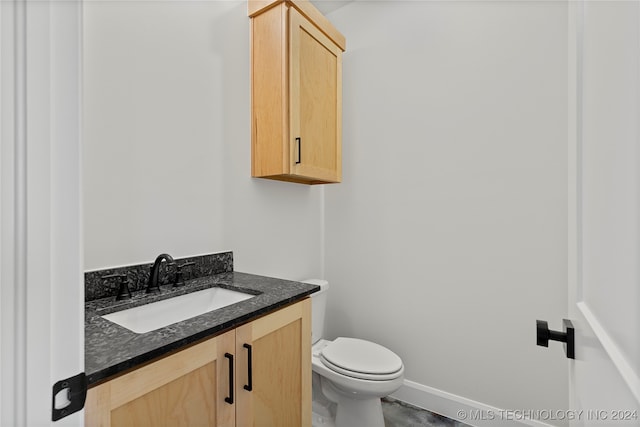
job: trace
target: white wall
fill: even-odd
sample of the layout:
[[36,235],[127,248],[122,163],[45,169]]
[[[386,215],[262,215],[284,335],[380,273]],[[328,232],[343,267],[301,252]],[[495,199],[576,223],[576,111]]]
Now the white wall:
[[567,362],[559,344],[546,349],[535,346],[535,319],[547,319],[557,330],[566,313],[567,117],[567,5],[561,2],[429,2],[355,2],[328,15],[331,21],[345,33],[349,49],[344,55],[343,184],[326,187],[326,276],[332,285],[328,306],[328,335],[350,335],[371,339],[396,350],[406,364],[406,379],[502,409],[567,409]]
[[87,1],[84,8],[84,176],[85,268],[90,269],[149,261],[162,252],[182,256],[226,250],[234,250],[236,270],[296,279],[319,275],[321,271],[321,210],[322,189],[250,178],[250,120],[249,22],[244,1],[181,2],[99,2]]

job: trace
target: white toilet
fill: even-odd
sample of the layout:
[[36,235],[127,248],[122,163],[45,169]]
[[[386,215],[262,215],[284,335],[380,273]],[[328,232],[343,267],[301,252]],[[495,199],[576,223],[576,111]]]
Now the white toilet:
[[323,340],[326,300],[328,287],[328,281],[311,279],[303,282],[321,286],[320,290],[312,295],[312,362],[314,402],[313,426],[340,427],[384,427],[384,423],[380,398],[395,392],[402,384],[404,377],[404,366],[400,357],[388,349],[375,343],[360,339],[340,337],[333,341]]

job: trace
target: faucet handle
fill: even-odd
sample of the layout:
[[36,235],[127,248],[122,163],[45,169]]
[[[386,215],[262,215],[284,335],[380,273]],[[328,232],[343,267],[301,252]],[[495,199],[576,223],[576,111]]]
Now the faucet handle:
[[182,269],[185,267],[189,267],[195,265],[195,262],[190,261],[192,262],[186,262],[180,265],[176,265],[176,268],[175,279],[173,287],[177,287],[182,286],[186,283],[184,283],[183,273]]
[[103,279],[109,279],[113,278],[117,279],[117,285],[119,286],[117,295],[116,300],[128,299],[132,296],[128,286],[128,276],[125,274],[110,274],[112,275],[107,275],[100,277]]

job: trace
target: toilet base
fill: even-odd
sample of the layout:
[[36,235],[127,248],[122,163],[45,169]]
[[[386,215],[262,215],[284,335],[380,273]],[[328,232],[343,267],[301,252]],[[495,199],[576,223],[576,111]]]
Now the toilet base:
[[336,403],[335,427],[385,427],[381,403],[381,399],[379,397],[356,395],[342,390],[330,381],[321,377],[320,380],[322,393],[328,400]]
[[336,427],[385,427],[381,404],[381,400],[377,398],[362,400],[355,400],[351,399],[347,402],[341,402],[337,404],[336,423]]
[[333,418],[324,416],[313,412],[312,415],[312,427],[336,427],[335,421]]

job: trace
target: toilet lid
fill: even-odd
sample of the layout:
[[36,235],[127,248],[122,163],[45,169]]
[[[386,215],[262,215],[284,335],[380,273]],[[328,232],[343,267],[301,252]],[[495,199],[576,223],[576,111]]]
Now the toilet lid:
[[340,337],[322,349],[320,356],[321,361],[328,367],[340,373],[358,378],[383,380],[397,378],[400,374],[403,367],[402,361],[399,356],[388,349],[378,344],[360,339]]

